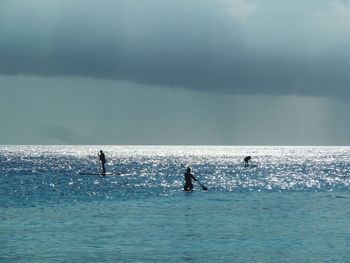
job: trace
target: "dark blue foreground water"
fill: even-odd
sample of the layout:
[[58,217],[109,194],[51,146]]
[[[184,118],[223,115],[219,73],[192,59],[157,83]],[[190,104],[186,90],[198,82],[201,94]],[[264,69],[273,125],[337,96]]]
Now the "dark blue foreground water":
[[[78,174],[98,172],[97,152],[101,148],[90,146],[0,146],[0,262],[215,262],[350,262],[350,148],[346,147],[191,147],[103,146],[108,162],[106,166],[109,173],[122,173],[121,175],[104,177]],[[182,165],[192,166],[194,175],[210,190],[205,192],[195,183],[195,191],[191,193],[181,192],[184,170]],[[245,155],[252,155],[255,167],[245,168],[241,162]]]

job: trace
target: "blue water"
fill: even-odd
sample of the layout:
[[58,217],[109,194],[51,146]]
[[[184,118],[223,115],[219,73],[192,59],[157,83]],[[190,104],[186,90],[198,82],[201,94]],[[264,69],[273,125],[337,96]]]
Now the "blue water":
[[[0,146],[0,262],[215,262],[350,262],[350,147],[251,147],[127,146]],[[184,165],[193,167],[193,174],[210,190],[206,192],[195,182],[195,191],[191,193],[182,192]],[[100,149],[104,150],[107,159],[106,172],[123,174],[104,177],[78,174],[83,173],[98,173],[97,153]],[[244,168],[242,158],[251,154],[254,167]]]

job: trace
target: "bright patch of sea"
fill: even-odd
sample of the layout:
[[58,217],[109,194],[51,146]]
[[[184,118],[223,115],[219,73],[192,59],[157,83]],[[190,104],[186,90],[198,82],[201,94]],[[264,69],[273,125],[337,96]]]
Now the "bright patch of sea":
[[[287,147],[187,146],[0,146],[0,262],[320,262],[350,262],[350,147]],[[191,193],[182,192],[184,165],[193,167],[193,175],[210,190],[206,192],[194,181],[195,191]],[[105,151],[107,162],[107,172],[121,175],[82,175],[98,173],[97,153],[101,149]],[[242,160],[247,154],[252,156],[252,167],[244,167]]]

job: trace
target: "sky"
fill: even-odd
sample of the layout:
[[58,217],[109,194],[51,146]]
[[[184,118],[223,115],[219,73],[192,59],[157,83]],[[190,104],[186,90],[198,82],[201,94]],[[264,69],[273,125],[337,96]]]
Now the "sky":
[[103,0],[99,1],[85,0],[0,0],[0,144],[60,144],[195,145],[350,145],[348,117],[350,113],[350,2],[343,0],[177,0]]

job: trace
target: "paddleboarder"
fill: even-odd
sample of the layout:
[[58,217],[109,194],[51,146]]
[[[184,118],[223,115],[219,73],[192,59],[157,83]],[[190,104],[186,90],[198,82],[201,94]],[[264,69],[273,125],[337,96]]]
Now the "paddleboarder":
[[245,167],[249,166],[249,162],[251,161],[251,156],[248,156],[244,158],[244,165]]
[[191,175],[191,168],[189,167],[188,166],[184,175],[185,180],[184,191],[192,191],[193,189],[192,179],[196,181],[198,181],[193,175],[192,173]]
[[106,162],[105,155],[101,149],[100,152],[98,154],[99,159],[100,163],[100,168],[101,166],[100,172],[102,176],[105,176],[106,174],[105,164]]

